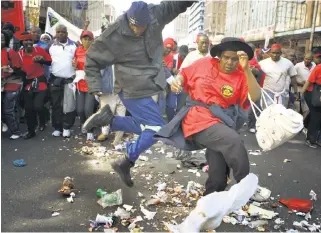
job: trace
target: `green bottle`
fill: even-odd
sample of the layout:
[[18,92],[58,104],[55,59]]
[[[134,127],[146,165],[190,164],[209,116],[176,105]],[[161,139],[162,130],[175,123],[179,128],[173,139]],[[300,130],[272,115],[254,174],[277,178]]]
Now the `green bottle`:
[[106,194],[107,194],[107,192],[101,189],[97,189],[96,194],[97,197],[101,198],[102,197]]

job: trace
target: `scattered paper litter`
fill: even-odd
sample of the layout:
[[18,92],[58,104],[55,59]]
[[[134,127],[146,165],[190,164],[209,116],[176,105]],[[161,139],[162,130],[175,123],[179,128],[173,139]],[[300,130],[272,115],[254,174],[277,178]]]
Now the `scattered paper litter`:
[[257,216],[261,218],[262,219],[271,219],[279,214],[273,211],[266,210],[262,208],[256,206],[252,204],[250,204],[249,207],[248,211],[249,215],[255,217],[253,216]]
[[138,196],[140,197],[144,197],[144,195],[140,192],[138,192]]
[[282,218],[277,218],[275,221],[276,224],[281,225],[285,223],[284,220],[280,219]]
[[196,176],[199,177],[201,177],[201,174],[198,172],[196,172]]
[[270,173],[268,173],[269,178],[271,176],[273,175]]
[[54,217],[59,216],[61,214],[57,212],[53,212],[52,215]]
[[189,173],[193,173],[196,174],[198,170],[196,169],[189,169],[188,171]]
[[311,219],[312,217],[310,213],[310,212],[306,214],[305,217],[305,218],[307,221]]
[[168,158],[173,158],[173,152],[167,152],[165,157]]
[[152,212],[146,209],[142,206],[140,206],[141,210],[141,212],[145,215],[145,219],[150,220],[152,220],[156,214],[156,212]]
[[283,163],[291,162],[291,160],[289,159],[284,159]]
[[250,163],[251,166],[257,166],[257,164],[255,163]]
[[134,207],[126,204],[123,205],[123,206],[126,211],[132,211],[130,210]]
[[139,158],[139,160],[144,161],[148,161],[148,157],[146,156],[140,155]]
[[258,155],[262,155],[262,152],[259,150],[253,150],[255,151],[251,150],[248,150],[249,155],[253,155],[257,156]]
[[145,151],[145,153],[150,154],[152,154],[152,151],[149,149]]
[[166,187],[166,183],[159,183],[155,185],[157,187],[157,191],[161,191],[165,189]]
[[130,213],[128,212],[124,209],[120,207],[118,207],[114,214],[117,218],[118,217],[123,220],[124,219],[129,219],[130,217]]
[[134,220],[128,227],[128,228],[130,231],[131,233],[132,229],[134,229],[136,227],[136,223],[144,220],[143,219],[141,216],[137,216]]
[[317,195],[312,189],[309,194],[311,196],[311,200],[316,201],[317,199]]

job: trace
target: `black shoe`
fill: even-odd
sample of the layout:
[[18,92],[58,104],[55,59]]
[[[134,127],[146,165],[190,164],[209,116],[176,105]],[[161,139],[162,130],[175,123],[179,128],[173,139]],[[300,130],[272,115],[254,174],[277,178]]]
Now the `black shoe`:
[[36,136],[36,133],[34,132],[28,132],[24,137],[25,141],[26,140],[30,139]]
[[125,158],[116,162],[112,163],[112,167],[117,174],[118,172],[118,174],[123,182],[129,187],[133,187],[134,184],[131,178],[130,171],[131,167],[135,166],[133,165],[135,164],[128,159],[129,158]]
[[101,108],[94,114],[89,117],[83,125],[83,129],[89,131],[96,127],[99,127],[111,124],[112,121],[114,117],[114,115],[111,110],[109,105],[108,104]]
[[44,131],[46,127],[44,124],[43,126],[41,126],[39,127],[39,131]]

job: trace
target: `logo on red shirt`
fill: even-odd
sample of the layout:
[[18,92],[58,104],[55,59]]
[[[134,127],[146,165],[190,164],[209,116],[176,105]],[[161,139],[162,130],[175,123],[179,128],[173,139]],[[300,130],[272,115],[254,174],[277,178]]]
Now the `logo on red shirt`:
[[222,95],[226,98],[229,98],[233,96],[234,94],[234,90],[232,86],[230,85],[223,85],[221,89],[221,91]]

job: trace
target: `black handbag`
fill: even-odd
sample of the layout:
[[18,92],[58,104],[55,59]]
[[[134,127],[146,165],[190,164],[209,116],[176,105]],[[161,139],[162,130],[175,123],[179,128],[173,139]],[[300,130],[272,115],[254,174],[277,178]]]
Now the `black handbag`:
[[321,85],[319,85],[315,83],[314,82],[312,93],[312,98],[311,102],[312,106],[317,107],[321,107]]

